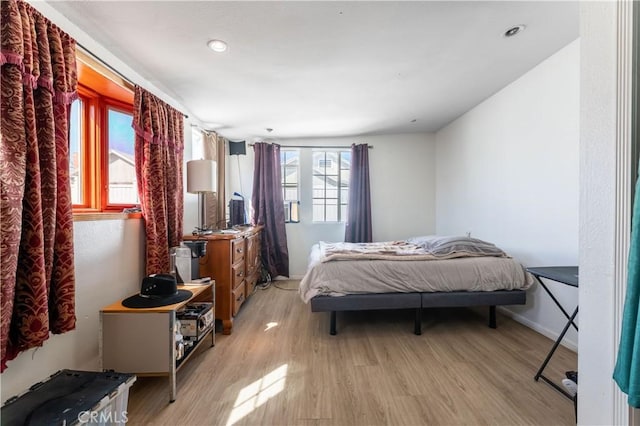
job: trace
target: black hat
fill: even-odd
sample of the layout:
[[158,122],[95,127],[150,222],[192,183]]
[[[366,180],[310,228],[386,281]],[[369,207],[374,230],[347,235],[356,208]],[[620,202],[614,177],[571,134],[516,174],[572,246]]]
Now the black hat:
[[176,278],[172,275],[166,274],[153,274],[143,279],[140,293],[136,295],[127,298],[122,301],[123,306],[130,308],[150,308],[171,305],[188,299],[192,296],[192,292],[188,290],[178,290]]

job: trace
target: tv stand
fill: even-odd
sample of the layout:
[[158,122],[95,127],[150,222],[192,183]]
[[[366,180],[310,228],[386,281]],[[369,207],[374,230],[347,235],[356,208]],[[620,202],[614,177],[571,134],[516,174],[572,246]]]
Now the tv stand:
[[100,315],[101,321],[101,343],[100,350],[103,370],[111,370],[123,373],[132,373],[138,376],[168,376],[170,388],[170,403],[176,400],[176,373],[199,347],[209,342],[212,348],[215,344],[215,329],[214,325],[180,359],[176,361],[176,341],[175,336],[176,312],[191,302],[212,302],[215,318],[215,282],[201,285],[181,285],[177,288],[188,290],[193,293],[191,298],[176,304],[153,308],[142,308],[136,309],[124,307],[120,301],[102,308]]

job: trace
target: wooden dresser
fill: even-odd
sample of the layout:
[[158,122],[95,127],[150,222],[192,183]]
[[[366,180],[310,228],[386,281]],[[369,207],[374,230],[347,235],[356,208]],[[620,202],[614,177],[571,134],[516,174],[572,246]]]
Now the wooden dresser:
[[260,275],[260,240],[261,226],[248,227],[236,233],[223,233],[217,232],[209,235],[195,236],[185,236],[183,240],[207,240],[206,255],[200,259],[200,277],[211,277],[216,282],[216,319],[221,321],[223,329],[223,334],[231,334],[233,326],[233,320],[244,302],[254,291]]

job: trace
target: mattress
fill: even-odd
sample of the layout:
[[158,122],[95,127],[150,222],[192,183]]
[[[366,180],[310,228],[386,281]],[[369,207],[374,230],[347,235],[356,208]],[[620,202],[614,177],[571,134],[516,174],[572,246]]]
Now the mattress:
[[535,280],[520,264],[510,257],[466,257],[442,260],[342,260],[322,261],[320,245],[316,244],[312,248],[309,260],[309,268],[301,281],[299,291],[303,301],[307,302],[317,295],[342,296],[349,294],[385,293],[396,292],[405,293],[416,292],[441,292],[464,291],[474,292],[504,290],[527,290]]

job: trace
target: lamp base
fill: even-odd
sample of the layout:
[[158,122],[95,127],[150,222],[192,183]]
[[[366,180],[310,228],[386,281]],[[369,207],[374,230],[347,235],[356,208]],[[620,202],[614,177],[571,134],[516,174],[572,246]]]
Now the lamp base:
[[194,229],[193,235],[208,235],[212,233],[212,230],[207,226],[206,221],[206,207],[205,192],[198,192],[198,226]]

